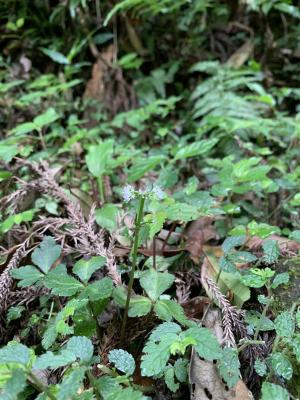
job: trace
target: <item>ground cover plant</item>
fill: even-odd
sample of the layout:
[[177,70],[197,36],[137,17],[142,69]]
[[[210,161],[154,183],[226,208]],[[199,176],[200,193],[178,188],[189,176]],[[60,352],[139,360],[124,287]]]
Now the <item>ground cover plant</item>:
[[39,400],[242,399],[283,400],[300,398],[300,260],[299,71],[299,3],[288,0],[217,1],[211,0],[137,0],[107,1],[91,0],[51,1],[9,0],[1,3],[0,117],[0,400]]

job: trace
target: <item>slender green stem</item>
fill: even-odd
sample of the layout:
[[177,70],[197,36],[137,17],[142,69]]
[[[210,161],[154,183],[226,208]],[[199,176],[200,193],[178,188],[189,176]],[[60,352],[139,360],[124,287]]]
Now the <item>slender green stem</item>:
[[29,380],[32,386],[41,393],[45,392],[48,397],[52,400],[57,400],[55,395],[50,392],[49,388],[42,383],[32,372],[29,372],[28,374]]
[[95,378],[91,372],[92,371],[88,370],[87,373],[88,378],[91,386],[93,387],[95,395],[97,400],[103,400],[103,398],[97,387],[96,383]]
[[98,186],[100,197],[100,198],[102,205],[105,201],[104,187],[103,182],[103,177],[104,176],[100,175],[97,180]]
[[264,306],[262,313],[257,325],[254,335],[253,339],[256,340],[258,339],[258,336],[263,322],[266,317],[270,304],[271,300],[272,292],[270,287],[267,287],[268,291],[268,297],[270,301]]
[[265,344],[265,341],[259,340],[248,340],[244,342],[238,349],[238,353],[239,353],[244,350],[244,349],[250,345],[261,345]]
[[136,268],[137,256],[139,240],[139,234],[142,220],[145,201],[145,198],[141,196],[139,199],[139,204],[137,218],[136,217],[135,234],[134,243],[132,251],[132,268],[130,273],[130,277],[128,286],[128,290],[123,319],[122,323],[121,334],[121,343],[123,343],[125,335],[125,331],[126,327],[128,311],[130,299],[131,294],[133,285],[134,277],[134,273]]

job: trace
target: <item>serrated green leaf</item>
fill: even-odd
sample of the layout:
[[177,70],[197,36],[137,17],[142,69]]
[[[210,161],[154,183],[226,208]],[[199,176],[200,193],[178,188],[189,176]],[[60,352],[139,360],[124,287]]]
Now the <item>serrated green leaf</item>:
[[224,348],[222,352],[220,360],[218,362],[218,368],[221,376],[225,381],[230,388],[234,387],[238,381],[240,377],[240,370],[239,372],[240,365],[237,350],[232,348]]
[[94,348],[92,343],[91,340],[86,337],[82,336],[73,336],[68,342],[66,346],[66,349],[75,356],[75,359],[79,359],[81,363],[88,363],[90,362],[93,355]]
[[33,365],[33,369],[39,370],[40,369],[46,369],[48,368],[53,369],[65,366],[74,362],[76,359],[75,355],[71,352],[65,349],[63,349],[60,353],[56,354],[50,351],[48,351],[37,358]]
[[29,265],[20,268],[11,270],[10,273],[13,278],[21,280],[18,283],[18,287],[25,287],[33,285],[37,282],[44,278],[44,274],[39,271],[36,267]]
[[263,239],[264,239],[271,235],[276,234],[280,234],[281,230],[277,227],[273,226],[263,223],[258,223],[255,221],[251,221],[247,226],[249,233],[249,234],[254,236],[256,235]]
[[72,296],[80,290],[84,288],[83,284],[73,277],[67,274],[67,271],[65,265],[61,264],[54,269],[49,272],[46,276],[44,280],[44,284],[47,288],[52,289],[52,293],[56,295],[63,296]]
[[215,336],[212,331],[206,328],[198,327],[192,327],[182,333],[180,337],[190,337],[196,340],[197,344],[194,346],[199,356],[205,359],[210,361],[219,359],[221,356],[221,349]]
[[106,400],[147,400],[149,399],[145,396],[139,391],[132,389],[134,388],[129,387],[124,389],[122,387],[118,387],[120,388],[116,389],[109,394],[106,398]]
[[175,361],[174,368],[175,375],[179,382],[184,383],[187,381],[188,371],[188,360],[180,358]]
[[150,239],[154,239],[153,238],[155,235],[157,233],[162,229],[165,221],[166,221],[167,213],[163,211],[159,212],[158,212],[146,215],[144,218],[145,222],[149,223],[149,227],[150,227],[149,231]]
[[129,317],[138,317],[146,315],[150,312],[152,305],[152,304],[149,298],[142,296],[135,296],[130,299],[128,314]]
[[18,400],[20,399],[19,394],[23,391],[26,386],[26,377],[25,372],[21,369],[13,369],[11,372],[11,376],[6,382],[2,390],[0,388],[0,400]]
[[298,333],[293,337],[292,344],[293,351],[296,357],[298,363],[300,363],[300,334]]
[[183,159],[205,154],[215,146],[219,140],[220,139],[213,138],[215,139],[210,139],[197,141],[192,143],[192,144],[185,146],[177,151],[175,155],[175,160]]
[[260,330],[263,331],[274,330],[274,324],[270,319],[266,317],[262,317],[260,313],[256,311],[246,311],[245,321],[254,328],[257,328],[259,325]]
[[287,284],[289,281],[289,273],[287,272],[283,272],[285,273],[280,273],[275,276],[272,283],[271,287],[272,289],[276,289],[279,285],[283,284]]
[[53,264],[57,261],[60,256],[61,252],[61,246],[57,245],[54,239],[50,236],[46,236],[41,243],[38,248],[33,251],[31,258],[33,263],[39,267],[44,273],[48,272]]
[[81,281],[87,283],[93,273],[105,265],[106,261],[106,258],[101,256],[96,256],[94,257],[90,257],[92,258],[86,260],[82,259],[75,263],[74,267],[73,268],[73,273],[79,277]]
[[86,367],[82,366],[78,366],[80,367],[77,367],[66,375],[64,377],[62,382],[59,386],[59,391],[57,395],[57,400],[64,400],[74,398],[72,397],[77,398],[78,393],[78,389],[82,386],[84,377],[85,377]]
[[86,295],[91,301],[95,302],[93,301],[101,300],[109,298],[112,294],[113,288],[113,282],[111,278],[106,277],[100,280],[94,282],[88,285],[83,291],[81,295],[83,299]]
[[179,304],[172,300],[165,299],[163,300],[159,300],[155,303],[154,307],[154,311],[158,318],[159,318],[165,321],[170,321],[174,319],[183,325],[189,325],[189,321],[185,315],[184,312],[183,308]]
[[7,321],[8,323],[12,321],[20,318],[22,314],[22,313],[25,309],[25,307],[23,306],[13,306],[15,307],[10,307],[7,312]]
[[128,375],[133,375],[133,374],[135,370],[135,363],[134,359],[132,355],[126,351],[122,349],[115,349],[111,351],[110,351],[108,356],[109,362],[114,364],[117,369],[124,373]]
[[289,400],[290,398],[288,393],[287,390],[278,385],[272,383],[264,382],[262,386],[262,395],[261,400]]
[[151,268],[147,271],[143,272],[140,279],[140,283],[143,288],[152,301],[156,301],[163,292],[170,288],[174,281],[175,277],[171,274],[167,272],[162,273],[155,270]]
[[223,243],[222,246],[222,248],[225,254],[229,252],[234,248],[238,246],[240,246],[244,244],[246,240],[246,236],[245,235],[241,235],[239,236],[235,236],[227,237]]
[[33,122],[38,130],[45,126],[50,124],[55,121],[59,118],[59,116],[56,112],[54,108],[50,107],[44,113],[39,115],[36,117],[35,117]]
[[280,254],[280,250],[278,244],[276,240],[268,240],[264,241],[262,246],[264,251],[263,257],[263,261],[267,264],[272,264],[276,262],[277,261]]
[[24,345],[14,341],[13,341],[11,342],[10,342],[4,347],[0,349],[0,364],[13,363],[24,365],[26,365],[29,363],[31,356],[30,349]]
[[86,163],[89,170],[92,175],[97,178],[107,172],[107,167],[109,158],[113,152],[114,140],[107,140],[102,142],[97,145],[93,145],[89,147],[88,152],[86,156]]
[[292,378],[293,372],[293,368],[291,363],[287,357],[286,357],[281,353],[277,353],[270,354],[272,355],[268,358],[268,362],[269,361],[271,366],[277,375],[282,376],[283,378],[288,380]]
[[266,363],[258,359],[256,359],[254,364],[254,368],[257,374],[262,377],[266,375],[267,371],[267,367]]
[[293,316],[289,311],[285,311],[285,312],[280,313],[276,318],[274,322],[274,326],[277,334],[278,336],[287,338],[291,338],[295,330],[295,321]]
[[111,232],[116,230],[118,225],[117,223],[117,219],[119,212],[119,208],[114,204],[106,204],[100,209],[95,210],[95,218],[98,225],[103,228],[106,229]]
[[179,383],[176,383],[175,380],[175,372],[173,367],[169,367],[165,370],[164,375],[165,382],[168,388],[174,393],[179,389]]

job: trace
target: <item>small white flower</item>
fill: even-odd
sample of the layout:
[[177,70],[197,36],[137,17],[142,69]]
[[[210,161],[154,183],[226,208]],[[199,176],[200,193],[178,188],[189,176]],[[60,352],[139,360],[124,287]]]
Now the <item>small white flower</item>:
[[157,199],[161,200],[164,199],[165,195],[165,194],[160,187],[156,185],[156,186],[153,187],[153,190],[152,190],[155,195],[156,195]]
[[134,198],[135,196],[134,192],[134,188],[131,185],[127,185],[123,188],[122,192],[123,198],[125,202],[128,202]]

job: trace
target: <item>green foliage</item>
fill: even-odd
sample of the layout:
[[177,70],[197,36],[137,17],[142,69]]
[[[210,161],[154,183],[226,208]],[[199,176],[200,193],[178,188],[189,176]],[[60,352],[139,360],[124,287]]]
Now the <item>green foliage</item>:
[[124,373],[128,375],[132,375],[134,373],[135,367],[135,362],[133,356],[127,352],[121,349],[117,349],[110,351],[110,352],[108,357],[110,362],[114,364],[117,369]]

